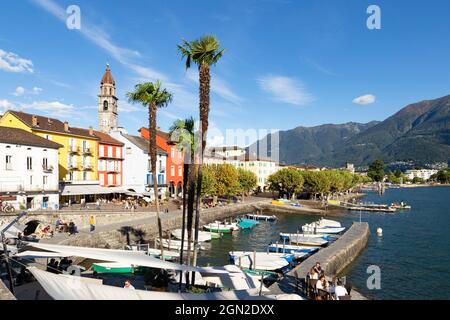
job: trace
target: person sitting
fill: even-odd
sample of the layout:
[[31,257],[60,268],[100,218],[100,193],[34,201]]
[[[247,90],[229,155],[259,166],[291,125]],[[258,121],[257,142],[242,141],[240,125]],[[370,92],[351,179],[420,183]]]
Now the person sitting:
[[66,258],[68,257],[64,257],[63,260],[62,258],[59,264],[59,270],[67,271],[67,267],[68,268],[70,264],[68,259]]
[[323,269],[321,267],[320,262],[316,262],[315,266],[313,267],[315,271],[318,275],[322,275],[323,273]]
[[53,271],[55,267],[55,261],[57,261],[53,258],[52,257],[47,265],[47,267],[46,271],[49,272],[53,272]]
[[74,222],[72,221],[70,221],[68,229],[69,235],[72,235],[78,232],[77,229],[77,228]]
[[316,289],[319,290],[319,289],[326,290],[326,292],[329,288],[329,285],[327,280],[326,280],[325,276],[321,275],[319,279],[316,284]]
[[339,300],[339,296],[340,297],[347,295],[348,295],[347,289],[344,286],[341,280],[339,280],[338,279],[337,284],[334,290],[336,298],[336,300]]
[[124,288],[127,289],[135,290],[135,287],[132,285],[131,284],[129,280],[126,280],[125,283]]

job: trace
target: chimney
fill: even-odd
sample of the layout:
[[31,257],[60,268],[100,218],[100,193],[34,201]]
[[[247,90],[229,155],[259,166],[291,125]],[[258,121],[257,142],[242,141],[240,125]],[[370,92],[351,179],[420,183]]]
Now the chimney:
[[33,127],[37,127],[38,125],[38,119],[36,115],[33,115],[32,118],[32,125]]
[[94,133],[93,128],[91,125],[89,128],[89,134],[90,136],[94,136]]
[[65,132],[69,132],[69,124],[66,120],[64,123],[64,130]]

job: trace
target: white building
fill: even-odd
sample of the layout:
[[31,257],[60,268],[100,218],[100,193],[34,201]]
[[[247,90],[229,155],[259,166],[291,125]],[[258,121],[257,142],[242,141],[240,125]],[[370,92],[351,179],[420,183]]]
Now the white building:
[[47,209],[56,209],[59,203],[59,184],[58,149],[63,147],[61,145],[20,129],[5,127],[0,127],[0,200],[13,205],[17,210],[32,209],[30,210]]
[[[123,167],[122,188],[142,194],[146,194],[153,199],[153,179],[151,171],[151,167],[150,158],[148,154],[149,146],[149,142],[142,137],[129,135],[124,129],[120,128],[110,132],[110,136],[124,144],[123,149]],[[167,153],[159,147],[157,149],[157,172],[158,190],[161,197],[164,198],[167,190],[166,168],[167,158]],[[150,193],[147,194],[146,187],[150,187]]]
[[418,178],[420,178],[426,181],[430,179],[432,175],[437,174],[438,172],[438,170],[430,169],[422,169],[418,170],[407,170],[405,173],[408,178],[408,179],[412,180],[417,177]]
[[204,160],[204,164],[230,164],[238,168],[253,172],[257,178],[257,186],[264,190],[268,185],[268,177],[274,173],[281,169],[281,168],[277,162],[267,157],[262,157],[254,155],[250,155],[246,153],[245,149],[236,146],[232,147],[220,147],[210,148],[206,154]]

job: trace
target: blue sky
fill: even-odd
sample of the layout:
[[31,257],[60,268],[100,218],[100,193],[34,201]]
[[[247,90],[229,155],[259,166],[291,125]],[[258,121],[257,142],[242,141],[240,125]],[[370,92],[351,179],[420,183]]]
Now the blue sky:
[[[192,115],[198,119],[197,76],[195,70],[187,72],[175,46],[184,38],[193,39],[207,33],[216,34],[226,51],[224,58],[213,69],[211,112],[211,137],[217,143],[234,143],[213,138],[228,129],[284,129],[328,123],[361,122],[385,119],[409,103],[450,94],[450,45],[448,41],[450,4],[447,0],[421,1],[370,1],[358,0],[336,1],[329,0],[301,1],[276,0],[180,1],[88,1],[21,0],[1,2],[0,17],[0,113],[10,108],[57,117],[76,126],[97,126],[97,94],[106,63],[110,64],[117,85],[120,110],[119,123],[132,133],[147,123],[146,110],[141,106],[128,104],[124,96],[136,83],[160,79],[174,94],[174,102],[159,113],[158,123],[166,130],[174,120]],[[81,8],[81,30],[69,30],[66,26],[66,7],[75,4]],[[381,7],[381,30],[369,30],[366,26],[367,8],[371,3]]]

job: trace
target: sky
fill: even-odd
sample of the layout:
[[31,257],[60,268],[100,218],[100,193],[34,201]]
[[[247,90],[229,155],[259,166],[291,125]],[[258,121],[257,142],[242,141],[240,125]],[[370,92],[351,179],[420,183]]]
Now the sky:
[[[143,106],[127,103],[126,95],[137,83],[159,80],[174,96],[173,103],[158,112],[158,125],[166,131],[175,119],[193,116],[198,120],[198,74],[195,67],[187,70],[177,48],[183,39],[192,40],[206,34],[214,34],[226,50],[223,57],[212,69],[212,86],[209,144],[245,145],[273,130],[285,130],[301,126],[314,126],[327,123],[366,122],[385,119],[410,103],[450,95],[450,44],[447,40],[450,33],[450,2],[446,0],[420,1],[308,0],[172,0],[94,1],[19,0],[0,2],[0,113],[13,109],[68,120],[71,126],[98,128],[97,108],[100,80],[108,62],[116,82],[119,101],[119,124],[135,135],[141,126],[147,126],[147,110]],[[80,8],[80,29],[69,29],[66,22],[70,15],[65,12],[71,4]],[[369,29],[366,22],[373,13],[366,13],[370,4],[380,8],[380,29]],[[232,139],[235,132],[257,132],[243,141]]]

